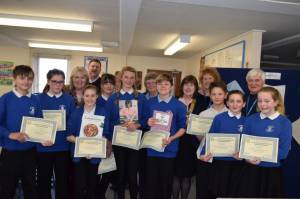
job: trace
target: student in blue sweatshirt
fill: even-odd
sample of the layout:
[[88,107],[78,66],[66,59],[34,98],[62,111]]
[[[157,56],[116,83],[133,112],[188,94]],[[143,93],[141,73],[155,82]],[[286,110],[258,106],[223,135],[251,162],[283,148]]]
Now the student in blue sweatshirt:
[[[47,199],[51,199],[51,179],[53,175],[53,170],[55,177],[55,198],[59,199],[63,199],[68,197],[68,165],[70,157],[69,152],[69,143],[66,139],[67,135],[67,130],[61,130],[57,131],[56,138],[54,143],[48,142],[40,144],[37,144],[38,158],[38,190],[39,198]],[[40,100],[41,104],[42,110],[65,110],[66,121],[68,119],[71,113],[75,108],[75,104],[73,98],[69,95],[63,92],[65,77],[65,75],[63,71],[56,69],[54,69],[47,72],[47,84],[44,89],[43,93],[39,95]]]
[[152,117],[154,112],[154,111],[171,112],[173,115],[170,130],[170,138],[162,140],[162,144],[165,148],[164,152],[159,152],[152,149],[147,149],[146,176],[146,198],[152,199],[154,198],[167,199],[171,199],[173,177],[175,165],[175,160],[179,145],[179,138],[185,133],[186,127],[186,115],[187,111],[185,105],[174,97],[171,94],[173,84],[173,80],[171,76],[166,74],[162,74],[157,77],[158,96],[152,98],[148,100],[147,112],[148,116],[148,124],[150,127],[156,124],[156,119]]
[[[113,94],[108,100],[106,107],[106,114],[104,131],[110,134],[110,137],[112,137],[113,131],[115,125],[120,125],[127,128],[130,132],[144,127],[146,122],[145,118],[146,116],[144,111],[142,111],[145,107],[146,99],[144,95],[137,92],[135,88],[136,74],[136,70],[129,66],[125,66],[127,67],[123,67],[120,73],[121,85],[121,90]],[[117,185],[118,199],[125,199],[125,187],[127,181],[129,185],[130,197],[132,199],[136,199],[138,191],[137,177],[138,167],[138,152],[139,151],[119,146],[113,146],[113,150],[115,155],[117,168],[117,178],[118,180]],[[132,120],[131,115],[124,119],[120,117],[120,104],[124,104],[126,102],[137,103],[138,111],[138,120]]]
[[36,155],[35,144],[31,142],[26,142],[27,135],[23,132],[20,132],[21,124],[23,116],[34,117],[42,117],[40,103],[38,97],[31,94],[30,91],[34,77],[34,73],[30,66],[22,65],[14,67],[13,74],[14,89],[1,97],[0,104],[0,135],[3,140],[3,147],[1,155],[1,185],[2,189],[1,196],[2,199],[12,199],[14,195],[19,180],[21,180],[25,199],[33,199],[37,198],[36,187],[35,189]]
[[[72,143],[71,149],[74,165],[75,189],[75,193],[74,195],[76,199],[94,199],[96,194],[97,176],[98,169],[98,165],[102,159],[99,158],[88,158],[90,157],[82,158],[75,158],[74,155],[75,142],[76,138],[80,135],[80,131],[83,114],[87,114],[105,116],[105,109],[102,107],[96,105],[96,101],[98,96],[98,92],[97,88],[93,85],[89,85],[83,90],[83,95],[84,105],[76,109],[72,113],[68,122],[68,134],[67,140]],[[108,136],[103,133],[104,138]],[[110,154],[110,150],[109,148],[107,154]]]
[[278,162],[274,163],[262,161],[259,158],[247,159],[245,167],[243,168],[242,177],[242,181],[239,188],[239,197],[275,198],[279,197],[284,198],[283,185],[283,178],[282,174],[281,161],[287,158],[291,146],[292,132],[292,126],[290,121],[284,115],[284,104],[281,95],[275,88],[269,87],[263,87],[258,93],[258,106],[260,113],[254,114],[247,118],[244,127],[244,133],[249,135],[279,138],[278,153]]
[[[232,155],[232,157],[213,157],[212,170],[213,175],[212,178],[212,192],[214,196],[219,197],[234,197],[237,185],[238,180],[240,176],[242,165],[242,161],[238,157],[238,151]],[[245,97],[242,92],[237,90],[233,90],[228,93],[226,103],[229,109],[229,110],[216,116],[214,119],[211,127],[209,133],[219,133],[242,134],[245,118],[242,114],[242,110],[245,105]]]

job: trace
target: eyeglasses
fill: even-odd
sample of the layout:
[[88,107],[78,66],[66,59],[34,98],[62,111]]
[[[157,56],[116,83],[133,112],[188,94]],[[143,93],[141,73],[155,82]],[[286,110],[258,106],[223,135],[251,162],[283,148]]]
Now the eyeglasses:
[[55,84],[59,85],[64,84],[64,81],[51,80],[49,81],[53,84]]

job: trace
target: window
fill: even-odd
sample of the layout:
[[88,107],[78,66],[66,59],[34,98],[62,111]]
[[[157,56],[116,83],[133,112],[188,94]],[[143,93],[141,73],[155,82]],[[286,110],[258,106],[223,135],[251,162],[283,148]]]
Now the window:
[[67,79],[68,65],[68,60],[66,59],[48,58],[40,57],[38,59],[38,73],[37,77],[38,83],[38,92],[42,92],[47,82],[47,77],[46,77],[49,70],[56,69],[62,70],[65,74],[65,75]]

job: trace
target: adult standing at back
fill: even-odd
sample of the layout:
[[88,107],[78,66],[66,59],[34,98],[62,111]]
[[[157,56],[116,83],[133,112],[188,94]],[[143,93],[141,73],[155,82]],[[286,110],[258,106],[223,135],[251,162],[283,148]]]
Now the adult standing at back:
[[101,71],[101,62],[97,59],[93,59],[89,62],[88,66],[87,71],[88,69],[89,84],[96,86],[98,90],[98,94],[100,92],[101,88],[101,79],[100,75]]
[[260,69],[256,68],[249,71],[246,76],[247,85],[249,90],[249,94],[246,97],[246,105],[243,111],[243,113],[246,117],[247,116],[251,115],[257,112],[257,94],[263,87],[265,83],[265,72]]

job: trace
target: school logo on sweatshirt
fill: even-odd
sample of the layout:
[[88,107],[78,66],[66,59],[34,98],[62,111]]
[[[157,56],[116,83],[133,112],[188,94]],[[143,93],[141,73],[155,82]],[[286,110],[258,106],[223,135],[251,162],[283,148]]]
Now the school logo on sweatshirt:
[[59,105],[59,109],[61,110],[65,110],[65,105]]
[[238,125],[238,132],[242,133],[243,131],[243,125]]
[[33,116],[34,114],[35,116],[35,107],[33,106],[32,105],[29,109],[29,114]]
[[268,127],[267,125],[266,132],[273,132],[274,130],[274,126],[270,125]]

